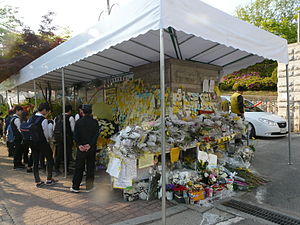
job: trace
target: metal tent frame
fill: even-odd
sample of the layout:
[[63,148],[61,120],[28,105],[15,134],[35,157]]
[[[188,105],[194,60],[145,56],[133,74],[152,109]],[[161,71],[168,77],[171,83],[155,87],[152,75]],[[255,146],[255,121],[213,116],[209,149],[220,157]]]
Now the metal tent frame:
[[[290,104],[289,97],[288,63],[287,44],[285,40],[237,19],[199,1],[193,3],[189,0],[132,0],[135,2],[123,7],[118,13],[110,16],[91,28],[57,47],[34,61],[22,69],[19,74],[11,77],[0,84],[0,89],[7,90],[18,87],[18,89],[36,90],[36,82],[51,82],[54,89],[61,89],[63,94],[63,112],[65,125],[65,87],[69,87],[77,83],[98,79],[105,79],[129,72],[131,68],[154,62],[160,62],[161,117],[162,153],[162,187],[163,191],[162,204],[162,216],[163,224],[166,224],[166,175],[165,154],[166,150],[165,139],[165,104],[164,100],[165,86],[165,59],[172,58],[178,58],[208,65],[223,67],[223,74],[233,72],[269,58],[286,64],[287,72],[287,107],[289,142],[289,164],[291,164],[291,128],[289,108]],[[64,140],[66,140],[66,132],[64,128]],[[66,156],[66,145],[63,150]],[[177,16],[181,15],[180,21]]]

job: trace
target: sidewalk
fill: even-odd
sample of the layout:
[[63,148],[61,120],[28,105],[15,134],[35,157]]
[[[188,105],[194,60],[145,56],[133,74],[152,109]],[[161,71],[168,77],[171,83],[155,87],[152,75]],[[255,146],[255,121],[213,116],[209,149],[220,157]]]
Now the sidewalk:
[[[71,177],[67,179],[61,179],[57,185],[40,189],[35,187],[33,181],[33,174],[29,174],[24,171],[13,171],[12,166],[12,159],[7,157],[6,148],[0,145],[0,224],[30,225],[35,224],[70,224],[74,225],[79,224],[150,225],[161,225],[161,201],[136,201],[131,203],[123,201],[121,190],[112,190],[107,176],[98,174],[96,178],[97,184],[97,190],[93,193],[82,193],[78,194],[70,193]],[[293,140],[293,166],[287,165],[286,139],[273,139],[259,140],[253,166],[260,173],[270,179],[270,183],[255,190],[235,197],[242,201],[270,209],[274,211],[300,218],[299,211],[300,207],[299,194],[300,179],[299,175],[300,163],[300,152],[296,150],[300,143],[300,136],[294,135]],[[228,225],[232,224],[239,225],[259,225],[274,224],[223,206],[219,202],[208,208],[197,206],[171,203],[167,202],[168,206],[167,213],[167,225]]]
[[[14,171],[12,168],[12,159],[7,157],[6,147],[0,145],[0,224],[30,225],[51,224],[70,224],[74,225],[85,224],[99,224],[104,225],[111,224],[154,213],[161,210],[161,205],[160,201],[145,201],[125,202],[122,197],[122,192],[118,190],[112,190],[107,179],[101,179],[98,174],[96,178],[97,182],[96,184],[97,188],[94,193],[82,193],[76,194],[68,192],[71,185],[71,176],[66,179],[61,178],[57,185],[43,188],[36,188],[33,181],[33,174],[25,171]],[[168,202],[168,208],[175,205]],[[41,179],[45,178],[45,174],[41,173]]]

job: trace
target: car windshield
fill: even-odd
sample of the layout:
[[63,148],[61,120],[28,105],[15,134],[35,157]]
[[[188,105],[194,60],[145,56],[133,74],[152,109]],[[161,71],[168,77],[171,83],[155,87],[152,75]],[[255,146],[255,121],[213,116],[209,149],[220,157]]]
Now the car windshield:
[[245,107],[245,111],[248,112],[264,112],[262,109],[256,106],[255,108],[254,105],[254,104],[248,100],[244,100]]

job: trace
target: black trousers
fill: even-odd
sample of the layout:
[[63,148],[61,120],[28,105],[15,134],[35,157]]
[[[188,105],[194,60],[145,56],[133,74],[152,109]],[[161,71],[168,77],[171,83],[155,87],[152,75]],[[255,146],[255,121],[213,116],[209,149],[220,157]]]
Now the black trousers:
[[35,181],[37,183],[41,181],[39,174],[39,168],[40,156],[42,153],[46,157],[47,163],[47,180],[51,180],[52,178],[53,165],[54,165],[53,153],[49,143],[32,143],[30,147],[31,147],[33,159],[33,169]]
[[15,168],[21,166],[22,164],[22,160],[23,150],[22,143],[21,145],[22,140],[16,140],[13,142],[14,146],[14,166]]
[[[56,144],[55,162],[55,171],[58,172],[60,168],[60,166],[64,159],[64,146],[63,142]],[[69,170],[69,166],[72,156],[72,149],[73,143],[72,139],[67,139],[66,147],[67,153],[67,170]]]
[[22,154],[23,156],[23,162],[26,164],[30,163],[29,162],[29,144],[23,142],[22,144],[23,152],[22,150],[23,154]]
[[90,189],[94,187],[95,167],[96,147],[93,148],[86,152],[82,152],[79,150],[77,150],[77,153],[75,167],[75,171],[73,179],[73,189],[79,190],[80,184],[82,182],[83,174],[86,165],[87,170],[86,179],[86,189]]
[[7,141],[8,155],[9,157],[13,157],[14,155],[15,150],[14,143],[12,142]]

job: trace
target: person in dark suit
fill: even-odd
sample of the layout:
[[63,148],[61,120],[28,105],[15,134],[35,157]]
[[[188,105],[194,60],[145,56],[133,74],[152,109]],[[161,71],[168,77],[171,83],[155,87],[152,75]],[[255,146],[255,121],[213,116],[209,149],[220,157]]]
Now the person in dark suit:
[[99,134],[99,126],[97,120],[93,119],[92,114],[92,109],[91,105],[83,105],[82,108],[84,116],[77,121],[75,125],[74,137],[77,147],[77,153],[75,167],[75,171],[73,179],[73,184],[69,191],[77,193],[80,191],[80,184],[83,177],[83,173],[85,169],[85,164],[87,169],[86,178],[86,191],[88,192],[94,190],[94,177],[95,167],[96,149],[96,145]]

